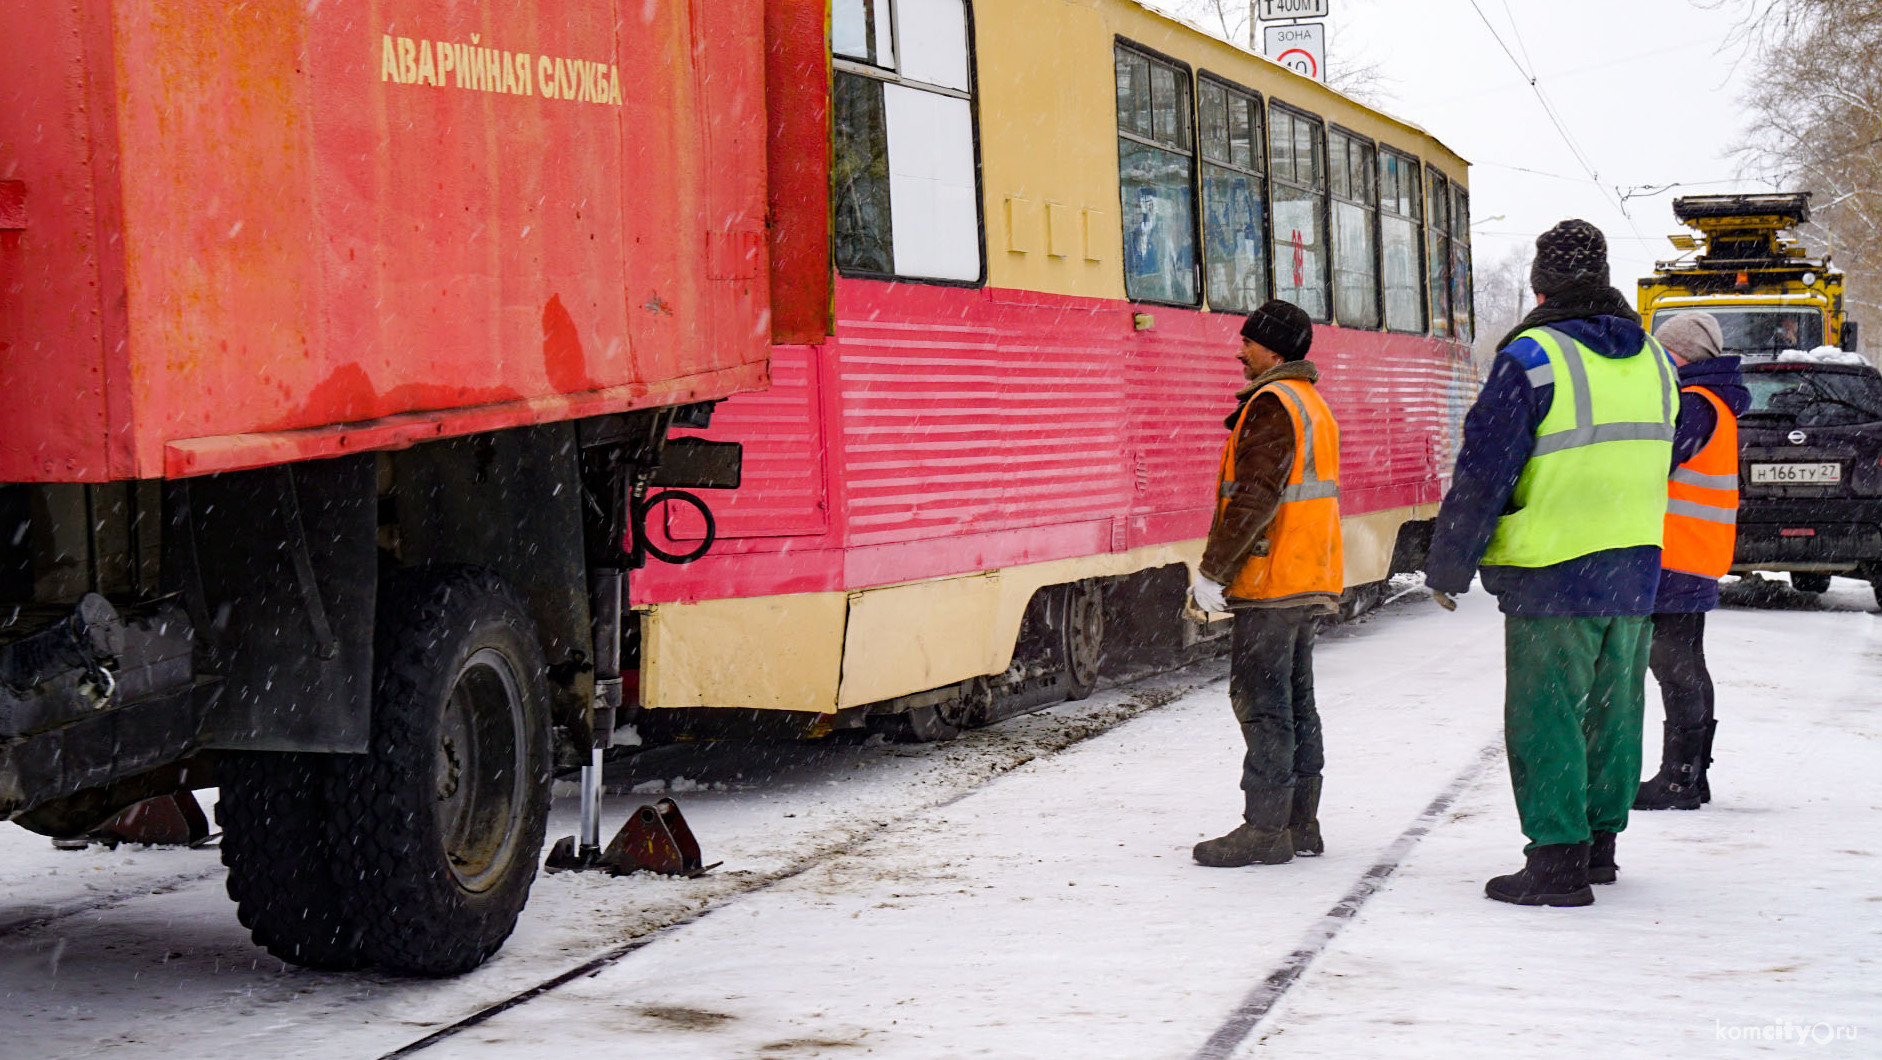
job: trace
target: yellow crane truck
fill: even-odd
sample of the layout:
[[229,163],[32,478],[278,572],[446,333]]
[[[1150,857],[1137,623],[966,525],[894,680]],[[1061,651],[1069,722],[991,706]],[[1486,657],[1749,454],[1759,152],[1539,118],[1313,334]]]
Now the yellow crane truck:
[[1702,310],[1716,316],[1722,328],[1724,352],[1741,356],[1752,404],[1740,418],[1740,504],[1733,572],[1786,571],[1795,590],[1825,592],[1836,574],[1866,579],[1882,593],[1882,376],[1859,353],[1858,326],[1846,313],[1842,274],[1832,270],[1828,256],[1813,258],[1791,233],[1810,218],[1807,193],[1689,196],[1674,200],[1674,215],[1697,234],[1671,237],[1686,256],[1658,264],[1656,275],[1639,281],[1639,309],[1653,329],[1680,312]]
[[1809,220],[1809,192],[1687,196],[1674,199],[1674,217],[1696,233],[1670,236],[1675,247],[1687,253],[1676,260],[1656,263],[1656,275],[1639,280],[1638,307],[1650,329],[1681,311],[1704,310],[1719,319],[1727,352],[1755,361],[1774,359],[1787,349],[1808,351],[1829,344],[1855,351],[1858,326],[1846,317],[1842,274],[1833,270],[1828,256],[1813,259],[1790,232]]

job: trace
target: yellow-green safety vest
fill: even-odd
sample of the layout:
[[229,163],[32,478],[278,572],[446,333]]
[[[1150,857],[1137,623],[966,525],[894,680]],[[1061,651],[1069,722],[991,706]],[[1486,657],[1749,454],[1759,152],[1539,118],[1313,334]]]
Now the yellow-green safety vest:
[[1528,371],[1530,386],[1555,385],[1551,407],[1537,428],[1535,447],[1512,493],[1511,511],[1500,518],[1482,563],[1529,568],[1549,566],[1603,550],[1641,546],[1661,546],[1667,503],[1667,485],[1678,402],[1674,370],[1663,348],[1649,336],[1638,354],[1621,359],[1603,356],[1559,330],[1543,327],[1523,331],[1545,351],[1548,363]]

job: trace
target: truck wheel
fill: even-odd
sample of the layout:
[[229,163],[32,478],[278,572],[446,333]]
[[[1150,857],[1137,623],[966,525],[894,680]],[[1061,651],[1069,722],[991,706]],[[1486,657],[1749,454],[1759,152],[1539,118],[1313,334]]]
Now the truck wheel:
[[334,755],[276,753],[227,753],[219,760],[216,817],[224,833],[219,849],[228,873],[226,888],[237,905],[237,917],[256,943],[281,960],[322,970],[350,970],[364,963],[359,944],[360,932],[336,860],[333,824],[335,786],[340,776]]
[[1827,591],[1830,586],[1831,577],[1828,573],[1814,572],[1792,572],[1790,578],[1792,587],[1800,592],[1819,593]]
[[508,587],[488,570],[429,567],[399,575],[382,590],[375,639],[375,696],[370,754],[355,757],[348,792],[351,857],[364,929],[364,955],[391,971],[420,975],[454,975],[473,969],[497,950],[512,932],[536,873],[549,804],[551,773],[550,711],[542,679],[545,666],[535,626]]

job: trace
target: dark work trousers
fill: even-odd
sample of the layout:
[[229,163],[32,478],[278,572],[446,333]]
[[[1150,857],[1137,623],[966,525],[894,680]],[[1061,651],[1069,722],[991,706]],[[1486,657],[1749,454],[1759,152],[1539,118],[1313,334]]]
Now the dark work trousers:
[[1319,776],[1324,764],[1321,720],[1315,706],[1312,660],[1315,631],[1314,609],[1304,608],[1236,610],[1232,632],[1230,699],[1246,745],[1241,788],[1250,795],[1291,787],[1296,776]]
[[1651,672],[1660,685],[1666,722],[1674,727],[1686,729],[1699,728],[1714,720],[1714,690],[1704,656],[1703,642],[1705,614],[1699,613],[1655,613],[1649,664]]

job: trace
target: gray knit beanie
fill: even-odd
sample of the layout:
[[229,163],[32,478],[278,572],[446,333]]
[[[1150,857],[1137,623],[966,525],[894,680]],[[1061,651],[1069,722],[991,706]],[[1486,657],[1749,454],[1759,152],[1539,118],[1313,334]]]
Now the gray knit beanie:
[[1584,220],[1564,220],[1537,238],[1535,255],[1531,269],[1531,288],[1546,298],[1574,287],[1609,287],[1609,269],[1605,237],[1598,228]]
[[1716,318],[1710,313],[1694,311],[1679,314],[1662,323],[1655,331],[1655,337],[1670,351],[1689,363],[1702,361],[1720,355],[1722,348],[1722,331]]

